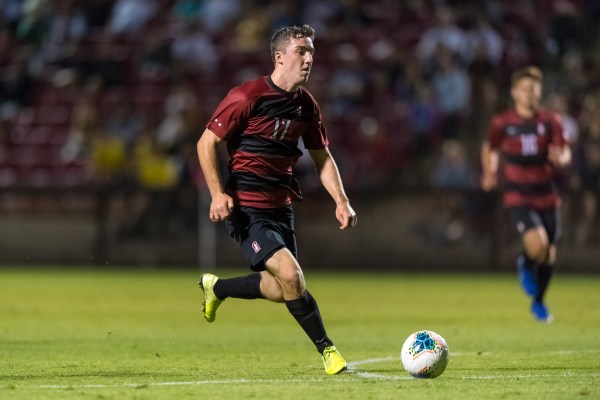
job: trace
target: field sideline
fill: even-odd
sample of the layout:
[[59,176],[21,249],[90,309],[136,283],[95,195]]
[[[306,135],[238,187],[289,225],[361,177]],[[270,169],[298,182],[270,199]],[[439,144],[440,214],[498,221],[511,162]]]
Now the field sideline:
[[[411,398],[456,399],[535,399],[600,398],[600,276],[555,276],[547,299],[556,320],[550,325],[534,322],[528,311],[529,300],[521,293],[513,275],[418,274],[323,272],[306,269],[308,287],[319,302],[329,334],[349,363],[349,372],[333,377],[324,374],[319,356],[284,306],[267,302],[230,299],[224,303],[214,324],[205,323],[200,314],[201,293],[197,287],[198,272],[191,270],[23,268],[0,268],[0,399],[313,399],[388,399]],[[414,380],[403,371],[398,355],[403,341],[411,332],[429,328],[446,337],[450,350],[450,362],[445,374],[434,380]],[[217,274],[230,277],[244,271],[222,270]]]

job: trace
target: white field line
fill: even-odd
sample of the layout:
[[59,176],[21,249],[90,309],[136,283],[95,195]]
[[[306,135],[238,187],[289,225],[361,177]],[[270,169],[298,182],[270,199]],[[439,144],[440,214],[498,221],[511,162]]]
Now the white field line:
[[[388,361],[396,360],[400,363],[399,357],[391,357],[377,358],[348,362],[348,370],[347,372],[366,379],[383,380],[412,380],[416,379],[407,374],[401,376],[381,374],[356,370],[355,367],[362,365]],[[513,379],[541,378],[556,377],[556,374],[523,374],[519,375],[494,375],[457,377],[451,379],[464,380],[483,380],[506,379],[508,378]],[[600,372],[589,374],[575,374],[571,372],[565,372],[557,375],[563,377],[584,376],[590,378],[595,378],[600,377]],[[491,353],[474,353],[453,352],[450,357],[470,355],[490,355]],[[555,352],[548,352],[548,354],[560,355],[581,354],[581,352],[571,351],[557,351]],[[584,353],[599,353],[600,349],[590,349]]]
[[0,389],[14,388],[19,389],[65,389],[108,388],[135,388],[167,386],[194,386],[203,385],[226,384],[262,383],[300,382],[319,382],[325,379],[288,379],[284,380],[268,379],[232,379],[230,380],[214,380],[192,381],[153,382],[145,383],[133,383],[111,384],[94,384],[72,385],[43,385],[21,386],[0,386]]
[[[194,386],[224,384],[273,383],[298,382],[321,382],[330,379],[323,376],[323,378],[307,379],[236,379],[184,381],[108,384],[57,385],[33,385],[29,386],[11,385],[0,385],[0,389],[91,389],[114,388],[134,388],[153,387],[176,386]],[[399,356],[387,356],[389,357],[374,358],[348,362],[348,373],[361,378],[385,381],[412,380],[416,379],[406,374],[399,376],[382,374],[357,370],[357,367],[364,365],[396,360],[400,363]],[[590,378],[596,378],[600,377],[600,372],[591,374],[577,374],[570,372],[565,372],[561,374],[535,374],[468,376],[452,378],[458,380],[472,380],[519,379],[557,377],[557,376],[566,377],[582,376]],[[562,355],[580,354],[583,352],[571,351],[554,351],[547,354]],[[474,353],[452,352],[451,357],[460,356],[481,354],[488,355],[492,353]],[[599,353],[600,349],[590,349],[584,353]]]

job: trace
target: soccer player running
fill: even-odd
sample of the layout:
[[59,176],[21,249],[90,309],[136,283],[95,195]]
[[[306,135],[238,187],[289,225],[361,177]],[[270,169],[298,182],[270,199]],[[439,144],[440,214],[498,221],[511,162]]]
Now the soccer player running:
[[543,75],[539,67],[529,66],[514,71],[511,78],[511,95],[515,107],[493,117],[481,151],[482,173],[482,188],[487,191],[497,187],[500,158],[502,154],[503,192],[503,203],[522,238],[523,251],[516,262],[521,285],[526,294],[532,297],[531,311],[537,320],[551,323],[552,317],[544,301],[556,259],[556,243],[561,233],[560,208],[560,198],[555,181],[555,169],[567,166],[571,159],[571,151],[566,141],[567,134],[558,114],[540,107]]
[[[346,363],[327,335],[317,303],[306,287],[302,269],[298,263],[293,211],[291,203],[302,199],[298,183],[293,176],[293,167],[303,152],[297,147],[301,138],[313,161],[322,183],[336,204],[335,214],[342,230],[355,227],[357,217],[346,196],[337,166],[328,148],[328,141],[319,106],[312,96],[303,86],[308,80],[313,62],[314,46],[314,29],[308,25],[282,28],[275,32],[271,41],[271,54],[275,69],[270,76],[263,76],[234,87],[219,104],[197,145],[199,161],[211,195],[210,218],[213,222],[225,221],[229,233],[239,244],[254,273],[225,280],[207,272],[201,276],[199,284],[204,294],[203,309],[205,318],[209,323],[215,320],[217,309],[226,298],[254,299],[258,298],[284,303],[321,354],[327,374],[336,374],[346,369]],[[226,141],[229,156],[227,181],[223,187],[218,166],[218,146]]]

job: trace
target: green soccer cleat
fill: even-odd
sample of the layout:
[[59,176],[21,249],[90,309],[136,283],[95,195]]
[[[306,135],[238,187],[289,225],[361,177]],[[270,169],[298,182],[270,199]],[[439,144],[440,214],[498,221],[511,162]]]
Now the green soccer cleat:
[[346,362],[341,355],[337,350],[335,346],[327,346],[322,353],[322,355],[325,371],[327,374],[332,375],[337,374],[347,369]]
[[213,274],[208,273],[201,275],[200,280],[198,283],[204,294],[204,299],[202,309],[205,319],[209,322],[213,322],[216,317],[216,312],[223,300],[221,300],[215,295],[214,291],[214,287],[219,278]]

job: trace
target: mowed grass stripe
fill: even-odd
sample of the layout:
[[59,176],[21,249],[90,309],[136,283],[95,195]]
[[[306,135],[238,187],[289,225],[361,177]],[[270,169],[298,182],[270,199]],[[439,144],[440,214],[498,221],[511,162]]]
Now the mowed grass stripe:
[[[193,270],[133,270],[0,268],[0,398],[19,400],[51,399],[74,400],[100,396],[104,399],[243,399],[268,398],[287,399],[320,398],[334,399],[397,398],[399,389],[403,398],[478,399],[529,399],[600,398],[600,359],[597,339],[600,335],[599,276],[555,276],[547,299],[556,319],[552,325],[536,323],[529,313],[529,299],[523,295],[513,274],[421,274],[365,272],[361,273],[306,271],[308,287],[319,303],[329,334],[349,362],[351,372],[330,378],[324,374],[320,358],[283,305],[259,301],[226,300],[214,324],[205,323],[200,314],[201,294],[196,284],[199,273]],[[443,335],[449,343],[451,359],[445,374],[434,380],[416,380],[403,371],[398,355],[405,338],[418,329],[431,329]],[[217,270],[221,276],[233,276],[247,271]]]
[[[208,385],[233,384],[268,383],[279,383],[318,382],[322,382],[332,378],[322,377],[324,378],[278,380],[274,379],[258,379],[254,380],[248,379],[216,380],[181,382],[176,381],[172,382],[128,383],[111,385],[107,384],[63,385],[55,385],[9,386],[0,386],[3,389],[67,389],[82,388],[97,389],[121,387],[124,388],[138,388],[148,386],[185,386]],[[577,377],[590,378],[596,378],[600,377],[600,373],[579,373],[569,371],[556,374],[534,374],[504,375],[466,376],[447,378],[452,380],[490,380],[513,379],[533,379],[557,377],[564,378],[573,378]],[[349,374],[363,379],[386,380],[417,380],[417,378],[405,375],[400,376],[379,374],[375,373],[360,371],[353,368],[344,373]]]

